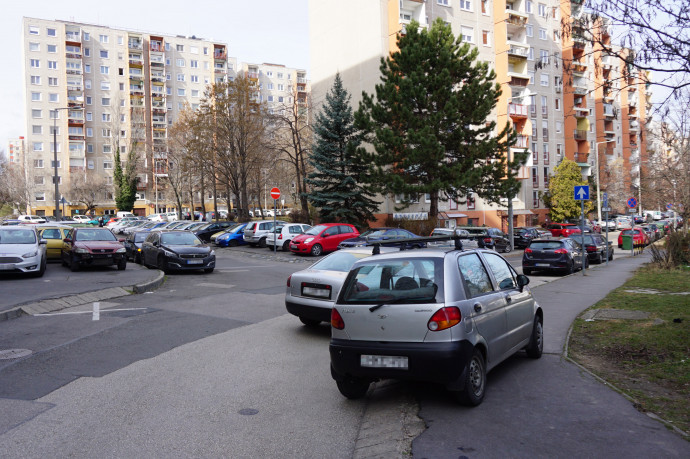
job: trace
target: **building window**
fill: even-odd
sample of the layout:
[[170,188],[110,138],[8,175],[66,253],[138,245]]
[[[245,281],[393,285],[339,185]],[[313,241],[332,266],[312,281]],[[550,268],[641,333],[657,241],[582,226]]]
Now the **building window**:
[[110,98],[102,98],[101,101],[101,105],[104,106],[110,106]]
[[109,38],[108,35],[99,35],[99,41],[102,43],[107,43],[109,42]]
[[543,118],[544,117],[548,117],[548,97],[542,95],[541,98],[541,110]]
[[546,65],[549,64],[549,55],[548,50],[540,50],[540,61],[542,65]]
[[190,78],[192,83],[197,83],[199,82],[199,78],[198,75],[191,75],[191,77]]
[[110,90],[110,82],[106,81],[102,81],[101,84],[101,90]]
[[548,131],[548,121],[544,120],[542,120],[542,129],[543,141],[548,141],[549,132]]
[[460,0],[460,9],[467,11],[472,11],[472,7],[471,2],[470,0]]
[[84,64],[84,72],[87,73],[91,73],[91,65],[89,64]]
[[528,60],[532,61],[533,59],[534,61],[534,48],[530,46],[528,52]]
[[39,27],[37,26],[29,26],[29,34],[32,35],[39,35]]
[[190,67],[193,68],[198,68],[198,60],[190,60]]
[[533,37],[533,26],[529,24],[527,25],[526,26],[526,36],[529,37]]
[[[86,149],[87,153],[93,153],[93,144],[87,144],[86,147],[87,147]],[[92,169],[92,168],[93,167],[89,168]]]
[[33,52],[37,52],[40,51],[40,44],[38,43],[29,43],[29,50]]
[[84,57],[90,57],[90,48],[86,47],[84,49]]
[[[549,151],[549,146],[548,144],[544,144],[543,161],[545,165],[548,165],[549,163],[550,152]],[[545,176],[546,178],[546,173]]]
[[538,15],[542,17],[547,17],[547,12],[546,5],[542,3],[539,3],[538,6]]
[[92,112],[86,112],[86,121],[92,121]]
[[52,102],[59,102],[59,95],[56,93],[49,93],[49,101]]
[[488,7],[487,2],[488,4],[488,0],[481,0],[481,11],[483,15],[488,15]]
[[176,51],[179,52],[183,52],[184,50],[184,45],[178,44],[176,46]]
[[56,70],[58,68],[57,63],[57,61],[50,61],[49,59],[48,64],[48,69]]
[[44,168],[44,163],[43,159],[34,159],[33,162],[34,168]]
[[90,34],[86,32],[84,32],[83,37],[84,37],[84,41],[90,41]]
[[473,37],[474,31],[473,33],[473,28],[469,27],[461,26],[461,30],[462,42],[469,43],[473,43]]
[[191,97],[193,97],[198,98],[199,96],[199,90],[191,90]]
[[562,122],[560,121],[556,121],[555,128],[556,129],[556,133],[561,133],[562,129]]
[[488,46],[490,46],[490,40],[489,36],[490,32],[486,30],[483,30],[482,33],[482,44]]
[[33,151],[43,151],[43,143],[41,142],[33,142]]
[[548,74],[541,74],[540,78],[540,82],[541,86],[548,87],[549,85],[549,80],[550,78]]
[[107,138],[111,137],[111,130],[107,128],[103,128],[102,131],[102,137],[106,137]]
[[560,111],[561,109],[561,105],[559,97],[554,99],[555,110]]
[[34,101],[41,101],[42,97],[40,92],[32,92],[31,95],[31,100]]
[[556,144],[556,154],[559,160],[562,157],[563,153],[562,148],[562,144]]
[[34,176],[34,184],[37,185],[43,185],[44,183],[44,176]]
[[57,53],[57,46],[55,45],[48,44],[47,47],[48,53]]
[[472,193],[469,193],[467,197],[467,208],[470,209],[475,209],[476,203],[475,204],[475,199]]
[[93,128],[89,127],[87,127],[86,130],[86,136],[89,137],[93,137]]
[[177,81],[184,82],[185,80],[185,75],[183,74],[177,74]]
[[539,195],[538,191],[533,191],[533,208],[538,208],[539,206]]
[[450,0],[437,0],[437,2],[439,5],[446,6],[450,6]]
[[[56,166],[56,162],[52,160],[49,162],[51,163],[50,166],[51,168],[55,168]],[[57,168],[61,168],[61,162],[59,159],[57,162]]]
[[269,95],[267,99],[268,102],[272,102],[274,101],[274,97],[273,95]]
[[100,66],[100,73],[105,75],[109,74],[109,67],[107,66]]
[[41,118],[42,118],[42,110],[38,109],[32,109],[32,118],[36,119]]
[[103,145],[103,153],[112,153],[112,146],[108,144],[104,144],[106,145]]
[[109,170],[113,169],[113,162],[111,161],[104,161],[103,164],[103,169],[105,170]]
[[533,1],[531,0],[527,0],[526,3],[526,12],[528,13],[532,13],[533,11]]
[[58,78],[54,77],[50,77],[49,76],[48,81],[49,86],[58,86]]
[[106,50],[100,50],[100,58],[105,58],[106,60],[109,56],[108,51]]
[[538,188],[539,186],[538,172],[538,168],[536,167],[532,167],[532,182],[533,188]]
[[548,39],[547,38],[547,30],[544,28],[540,28],[539,31],[539,39],[544,40]]
[[38,125],[33,125],[32,128],[32,134],[38,135],[42,134],[43,130],[42,131],[42,126]]
[[536,142],[532,142],[532,159],[534,164],[537,164],[538,162],[539,155],[538,154],[537,144]]
[[183,67],[185,66],[185,62],[184,59],[178,58],[176,61],[178,67]]
[[41,193],[37,193],[33,196],[35,196],[35,201],[45,201],[45,193],[43,192]]
[[533,71],[528,71],[529,79],[529,83],[530,85],[534,84],[535,74],[535,72]]
[[185,96],[186,90],[183,88],[178,88],[177,93],[178,96]]
[[38,59],[31,59],[30,62],[30,67],[33,68],[40,68],[40,60]]

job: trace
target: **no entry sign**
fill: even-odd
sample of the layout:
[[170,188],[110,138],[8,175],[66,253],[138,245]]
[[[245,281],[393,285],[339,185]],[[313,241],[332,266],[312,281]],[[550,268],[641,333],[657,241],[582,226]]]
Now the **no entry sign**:
[[276,200],[280,198],[281,194],[280,189],[276,187],[273,187],[270,191],[270,195],[272,199]]

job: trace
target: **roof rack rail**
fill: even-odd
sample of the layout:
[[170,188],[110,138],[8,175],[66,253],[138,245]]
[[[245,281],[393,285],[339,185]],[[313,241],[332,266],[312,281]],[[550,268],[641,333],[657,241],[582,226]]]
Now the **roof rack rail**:
[[440,242],[454,240],[454,250],[463,250],[463,246],[461,238],[457,235],[443,235],[441,236],[435,236],[411,238],[404,238],[383,242],[378,241],[376,242],[367,242],[366,246],[373,246],[372,255],[376,255],[380,254],[380,248],[382,244],[400,243],[400,251],[412,249],[414,247],[406,247],[409,244],[424,242],[424,243],[431,242]]

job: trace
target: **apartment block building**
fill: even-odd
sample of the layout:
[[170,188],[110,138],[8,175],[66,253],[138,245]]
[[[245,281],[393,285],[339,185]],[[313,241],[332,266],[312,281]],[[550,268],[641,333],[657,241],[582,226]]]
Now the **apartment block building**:
[[[616,138],[618,143],[607,142],[606,158],[610,150],[633,160],[625,160],[634,184],[636,151],[642,150],[641,142],[630,143],[644,123],[644,111],[630,107],[628,93],[643,91],[644,84],[638,76],[633,85],[625,84],[627,94],[618,93],[615,101],[605,99],[602,93],[607,75],[600,72],[613,57],[600,55],[578,26],[582,13],[582,1],[541,0],[357,0],[347,3],[331,1],[310,3],[310,27],[312,70],[312,95],[317,111],[331,85],[336,72],[340,72],[356,110],[363,90],[371,94],[379,80],[378,62],[396,49],[395,36],[414,18],[425,28],[439,17],[449,24],[456,36],[478,48],[480,61],[490,63],[503,90],[494,114],[499,130],[509,122],[518,132],[518,142],[508,155],[527,149],[530,157],[517,175],[522,181],[521,191],[512,200],[514,225],[530,225],[545,221],[548,211],[540,198],[547,191],[554,168],[566,157],[579,163],[585,177],[596,172],[595,157],[589,153],[602,146],[604,140]],[[449,226],[468,224],[496,226],[508,230],[508,198],[497,205],[488,203],[475,196],[468,196],[467,203],[440,202],[438,218]],[[398,216],[407,218],[426,218],[429,207],[429,197],[421,197]],[[396,214],[395,205],[401,202],[393,196],[383,196],[378,217],[380,223],[388,216]],[[606,115],[615,107],[620,108],[613,123],[607,123]],[[360,25],[354,35],[344,26],[355,21]],[[565,29],[562,24],[575,24]],[[638,100],[649,99],[639,94]]]
[[20,138],[14,139],[9,139],[8,144],[8,148],[6,153],[8,162],[12,164],[20,164],[24,160],[25,156],[25,140],[23,136],[18,137]]
[[187,36],[155,34],[66,21],[24,18],[23,31],[26,122],[25,161],[32,195],[31,212],[41,215],[53,215],[55,201],[53,179],[54,154],[57,154],[58,180],[61,193],[66,199],[65,214],[69,215],[79,207],[69,196],[70,184],[77,180],[91,181],[102,180],[103,186],[96,200],[98,213],[111,213],[115,211],[112,184],[115,151],[119,148],[123,161],[132,147],[140,157],[141,173],[134,213],[145,215],[155,212],[154,203],[166,199],[160,190],[156,178],[167,172],[167,131],[186,104],[197,107],[208,84],[236,77],[237,59],[228,56],[227,44]]

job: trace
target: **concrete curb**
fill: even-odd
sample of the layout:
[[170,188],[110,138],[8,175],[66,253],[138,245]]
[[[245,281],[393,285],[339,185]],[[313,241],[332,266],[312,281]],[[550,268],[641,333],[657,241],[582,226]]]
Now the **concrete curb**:
[[126,296],[133,294],[140,294],[156,290],[165,282],[165,276],[162,271],[158,271],[158,275],[153,280],[143,283],[131,286],[119,287],[115,287],[55,298],[47,299],[18,306],[7,311],[0,312],[0,321],[8,320],[18,318],[24,314],[33,315],[48,313],[58,311],[70,307]]

